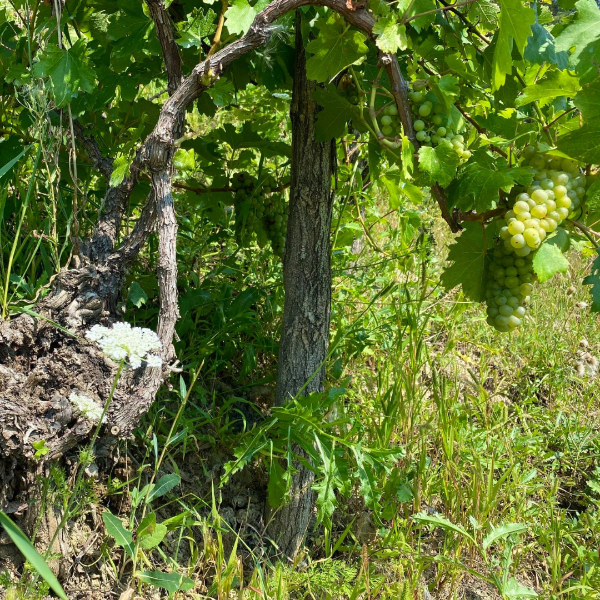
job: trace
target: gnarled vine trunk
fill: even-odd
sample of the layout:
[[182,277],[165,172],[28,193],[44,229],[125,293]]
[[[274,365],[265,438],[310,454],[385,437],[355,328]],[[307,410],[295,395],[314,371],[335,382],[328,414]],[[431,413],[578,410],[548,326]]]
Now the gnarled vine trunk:
[[[292,162],[290,196],[285,255],[283,263],[285,298],[277,377],[276,404],[283,405],[295,396],[323,390],[325,367],[329,338],[331,295],[330,237],[333,197],[331,181],[336,158],[334,143],[317,142],[315,136],[316,117],[319,109],[312,95],[316,84],[307,78],[306,59],[301,30],[301,17],[298,11],[296,21],[296,51],[293,93],[290,113],[292,122]],[[291,499],[273,515],[269,528],[270,535],[280,551],[290,558],[296,554],[305,536],[314,504],[312,488],[313,473],[298,463],[292,486]]]

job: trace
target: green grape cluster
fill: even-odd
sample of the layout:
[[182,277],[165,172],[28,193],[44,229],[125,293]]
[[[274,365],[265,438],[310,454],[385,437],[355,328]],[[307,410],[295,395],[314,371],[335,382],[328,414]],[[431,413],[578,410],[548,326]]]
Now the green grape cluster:
[[521,257],[516,256],[513,251],[498,244],[490,253],[490,262],[488,270],[488,280],[486,288],[487,322],[497,330],[503,332],[507,332],[519,327],[526,313],[526,307],[530,301],[530,295],[533,290],[533,284],[536,279],[532,263],[532,255]]
[[231,182],[231,186],[234,191],[235,223],[236,238],[241,247],[249,247],[254,239],[262,247],[270,240],[274,253],[282,259],[285,246],[285,238],[287,226],[287,204],[283,193],[271,191],[278,185],[272,176],[268,176],[259,183],[256,177],[240,172],[234,175]]
[[550,233],[554,232],[583,201],[586,191],[586,178],[580,171],[580,165],[574,160],[538,153],[532,145],[523,150],[524,160],[521,164],[530,168],[535,176],[533,182],[515,197],[511,208],[505,215],[505,225],[501,228],[499,242],[490,255],[486,296],[488,323],[499,331],[506,332],[517,328],[522,322],[536,278],[533,268],[533,260],[536,251]]
[[435,101],[433,94],[426,94],[424,83],[413,83],[412,88],[408,95],[411,102],[411,108],[416,118],[413,124],[416,134],[416,138],[422,145],[433,146],[444,144],[451,146],[459,157],[462,164],[470,158],[472,153],[465,145],[464,136],[457,133],[449,123],[448,116],[445,111],[445,107]]
[[579,207],[586,193],[586,178],[579,170],[579,164],[574,160],[537,153],[534,147],[530,146],[524,150],[525,160],[522,164],[530,167],[534,174],[534,181],[525,191],[517,195],[512,208],[505,215],[506,225],[501,229],[500,234],[506,248],[511,249],[519,256],[526,256],[539,247],[549,233],[554,232],[569,215],[572,211]]

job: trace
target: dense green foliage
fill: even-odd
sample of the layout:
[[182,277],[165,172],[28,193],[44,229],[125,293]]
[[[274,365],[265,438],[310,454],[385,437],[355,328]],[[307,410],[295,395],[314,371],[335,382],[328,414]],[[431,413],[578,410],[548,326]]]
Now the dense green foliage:
[[[234,588],[244,597],[417,597],[424,577],[450,599],[470,577],[505,598],[587,598],[599,597],[600,438],[594,419],[600,399],[585,355],[577,372],[573,358],[582,337],[594,342],[600,305],[600,177],[600,10],[594,0],[543,2],[474,0],[451,5],[441,0],[371,1],[361,7],[350,0],[351,9],[373,15],[372,32],[356,29],[329,7],[302,6],[308,77],[317,81],[317,141],[335,140],[337,162],[332,240],[333,304],[326,392],[296,398],[284,407],[271,407],[283,302],[282,274],[292,151],[289,119],[294,57],[293,13],[285,14],[270,29],[269,42],[230,64],[188,108],[182,138],[174,140],[173,189],[178,224],[177,247],[179,317],[174,345],[184,373],[172,381],[181,393],[162,392],[132,443],[139,468],[85,489],[89,502],[102,504],[107,538],[123,552],[121,565],[131,564],[134,584],[225,599]],[[147,4],[136,0],[52,1],[0,0],[0,307],[2,319],[33,310],[94,231],[107,189],[126,182],[169,97],[163,54]],[[288,499],[294,452],[304,450],[303,464],[315,473],[316,516],[306,568],[270,565],[271,542],[261,534],[256,540],[240,516],[233,526],[219,510],[235,479],[251,468],[263,478],[267,504],[275,510]],[[198,63],[247,33],[268,1],[165,0],[186,77]],[[154,329],[159,315],[156,232],[129,271],[118,309],[123,320]],[[149,196],[151,173],[145,166],[127,204],[117,244],[133,229]],[[401,98],[413,121],[408,128],[380,53],[395,55],[409,87]],[[84,514],[87,499],[68,500],[68,487],[57,468],[47,479],[47,491]],[[111,162],[109,178],[102,176],[74,122]],[[462,225],[445,258],[446,226]],[[130,498],[125,523],[116,516],[118,498]],[[189,561],[177,559],[182,539],[190,541]],[[581,311],[565,293],[575,285]],[[210,483],[185,487],[185,475]],[[38,582],[25,574],[26,595]],[[189,455],[202,464],[186,473]],[[115,567],[115,577],[128,585],[123,568]]]

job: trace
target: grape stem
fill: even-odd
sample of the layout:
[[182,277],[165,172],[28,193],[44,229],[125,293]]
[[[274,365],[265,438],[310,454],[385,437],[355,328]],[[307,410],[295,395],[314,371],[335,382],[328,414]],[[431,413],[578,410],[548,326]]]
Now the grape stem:
[[598,233],[590,229],[578,221],[577,220],[567,219],[567,221],[580,230],[588,239],[593,245],[596,249],[600,248],[600,244],[595,240],[593,236],[600,237],[600,233]]
[[563,118],[566,115],[575,110],[577,110],[576,106],[570,108],[557,117],[543,127],[547,130],[559,120]]
[[[463,116],[476,130],[480,134],[487,134],[486,129],[477,123],[471,115],[467,112],[457,103],[454,103],[456,107]],[[495,145],[489,144],[490,149],[491,149],[505,158],[509,158],[508,157],[507,153]]]

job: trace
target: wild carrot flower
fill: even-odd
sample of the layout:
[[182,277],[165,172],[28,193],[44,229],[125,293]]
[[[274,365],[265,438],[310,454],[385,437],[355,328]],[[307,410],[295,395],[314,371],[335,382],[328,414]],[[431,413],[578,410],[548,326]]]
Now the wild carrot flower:
[[135,369],[141,366],[142,361],[146,362],[149,367],[160,367],[162,363],[162,358],[150,352],[160,349],[162,345],[155,332],[146,328],[132,327],[128,322],[118,322],[109,327],[94,325],[86,334],[87,339],[93,342],[97,342],[107,357],[117,362],[127,360],[130,366]]
[[[99,421],[102,416],[103,408],[97,405],[93,399],[85,395],[74,392],[70,394],[69,399],[85,418],[95,423]],[[106,420],[106,414],[103,419],[104,423]]]

